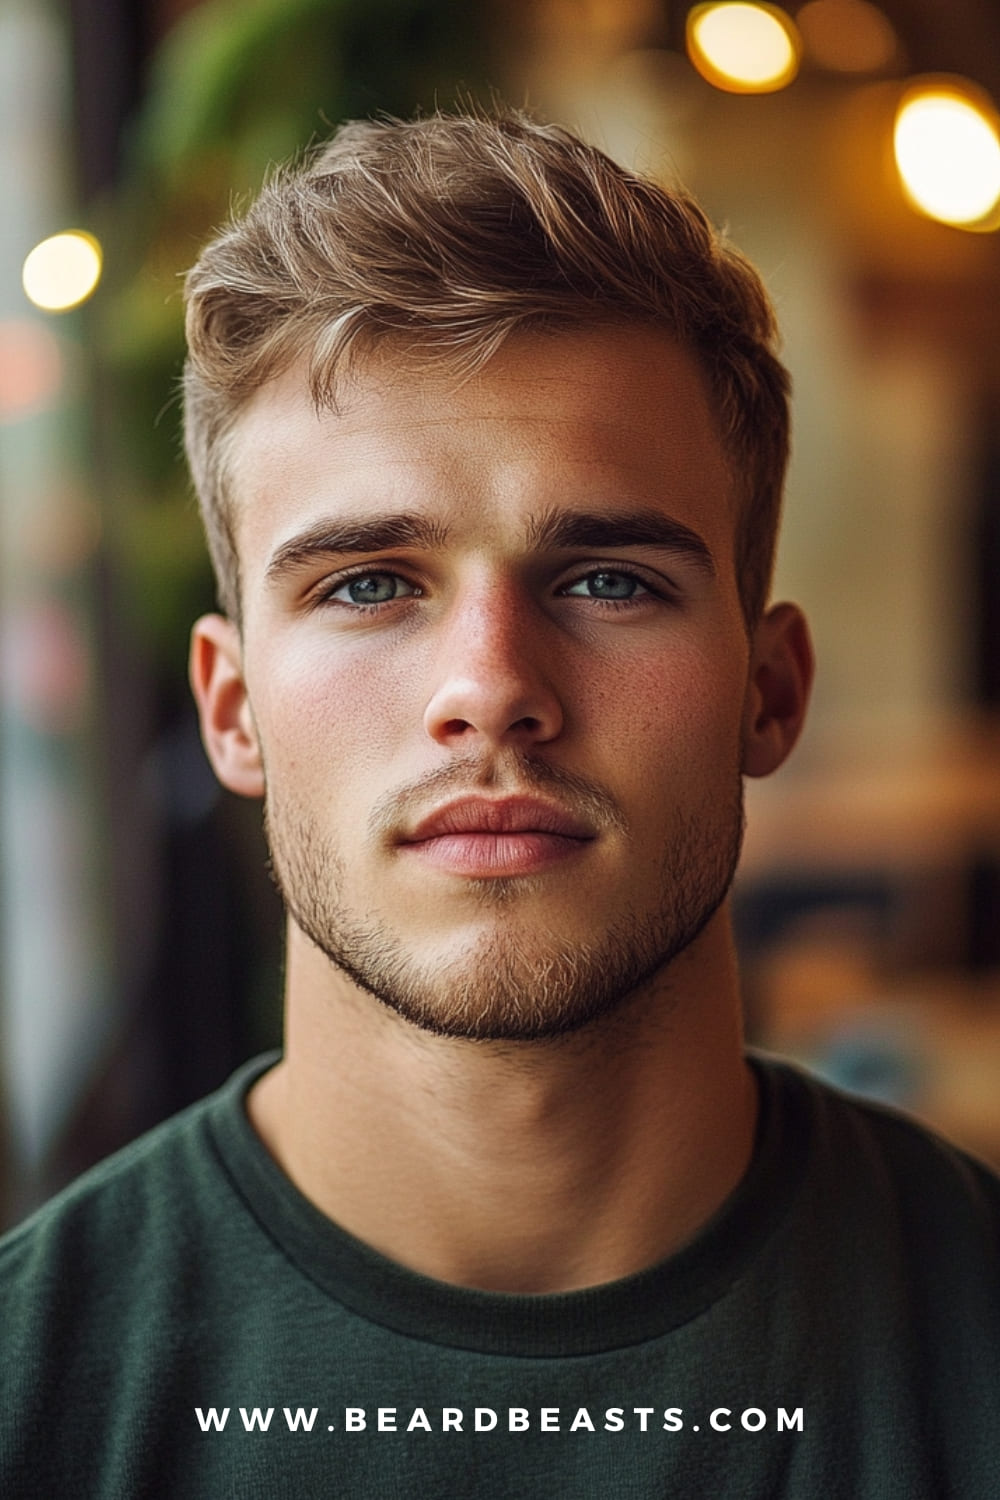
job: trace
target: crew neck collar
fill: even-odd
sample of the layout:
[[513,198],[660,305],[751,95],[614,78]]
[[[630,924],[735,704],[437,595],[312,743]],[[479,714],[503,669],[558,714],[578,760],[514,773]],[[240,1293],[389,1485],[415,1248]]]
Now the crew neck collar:
[[751,1056],[759,1085],[760,1107],[753,1160],[740,1184],[693,1240],[662,1262],[627,1278],[568,1293],[529,1295],[487,1292],[450,1285],[411,1271],[375,1251],[328,1219],[296,1188],[267,1152],[246,1115],[246,1097],[251,1085],[279,1059],[273,1053],[245,1065],[210,1102],[207,1121],[221,1161],[259,1225],[296,1267],[326,1294],[366,1320],[423,1341],[490,1354],[542,1358],[586,1355],[635,1345],[667,1333],[704,1311],[744,1274],[794,1198],[804,1172],[808,1152],[809,1114],[805,1083],[792,1071]]

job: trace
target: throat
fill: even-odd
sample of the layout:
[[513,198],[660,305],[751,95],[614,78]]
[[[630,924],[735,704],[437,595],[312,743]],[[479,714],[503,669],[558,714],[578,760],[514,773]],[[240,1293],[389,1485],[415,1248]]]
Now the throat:
[[356,993],[346,994],[308,1038],[291,1019],[285,1059],[256,1085],[247,1102],[251,1121],[277,1163],[319,1210],[373,1249],[413,1271],[455,1285],[509,1293],[550,1293],[579,1289],[633,1274],[670,1255],[691,1240],[737,1186],[750,1162],[756,1117],[756,1090],[733,1019],[707,1036],[711,1005],[696,1032],[680,1025],[665,1007],[651,1007],[553,1046],[472,1043],[423,1034]]

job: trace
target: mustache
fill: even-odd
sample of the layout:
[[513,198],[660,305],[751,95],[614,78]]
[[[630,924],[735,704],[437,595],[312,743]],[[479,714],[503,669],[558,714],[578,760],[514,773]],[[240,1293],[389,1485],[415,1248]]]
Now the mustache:
[[398,831],[443,802],[485,792],[497,798],[535,793],[550,794],[567,810],[592,823],[599,830],[628,834],[628,825],[611,792],[595,780],[531,757],[515,755],[499,759],[472,758],[449,763],[379,797],[369,816],[369,834],[376,839],[391,839]]

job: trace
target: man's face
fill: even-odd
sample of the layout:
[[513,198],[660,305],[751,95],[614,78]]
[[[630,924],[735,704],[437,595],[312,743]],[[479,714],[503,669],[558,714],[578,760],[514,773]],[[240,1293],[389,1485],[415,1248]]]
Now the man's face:
[[344,392],[338,412],[315,412],[300,367],[258,393],[239,422],[233,478],[244,603],[242,670],[266,778],[266,816],[274,869],[293,920],[341,971],[417,1025],[449,1035],[523,1040],[567,1033],[612,1010],[698,938],[726,895],[738,854],[742,826],[740,770],[750,652],[734,572],[734,486],[693,359],[656,331],[605,329],[513,338],[479,374],[461,383],[448,370],[394,366],[390,353],[365,365]]

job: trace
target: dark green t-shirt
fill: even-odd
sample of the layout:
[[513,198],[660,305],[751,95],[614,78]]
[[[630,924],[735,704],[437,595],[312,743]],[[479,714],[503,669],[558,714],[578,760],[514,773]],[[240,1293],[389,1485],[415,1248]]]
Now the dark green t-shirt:
[[753,1165],[738,1190],[693,1243],[661,1265],[621,1282],[560,1296],[503,1296],[450,1287],[405,1271],[341,1232],[296,1192],[259,1143],[242,1108],[246,1089],[268,1060],[244,1068],[224,1089],[93,1171],[0,1243],[2,1374],[0,1493],[4,1498],[238,1500],[495,1497],[501,1500],[631,1500],[640,1497],[799,1497],[803,1500],[996,1500],[1000,1495],[1000,1179],[894,1113],[848,1100],[787,1066],[757,1059],[763,1109]]

